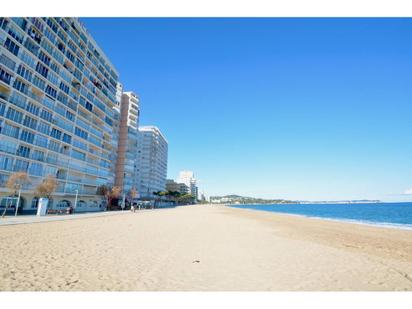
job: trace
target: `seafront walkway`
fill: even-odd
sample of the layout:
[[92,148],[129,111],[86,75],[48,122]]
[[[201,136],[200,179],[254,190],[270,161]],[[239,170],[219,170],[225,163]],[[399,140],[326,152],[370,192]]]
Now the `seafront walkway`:
[[[43,216],[29,215],[11,216],[7,216],[3,218],[0,218],[0,226],[9,225],[25,224],[58,221],[80,219],[98,217],[110,216],[126,214],[130,213],[130,210],[126,210],[122,211],[121,210],[117,211],[93,212],[82,213],[78,213],[67,215],[66,214],[62,215],[49,215]],[[138,212],[151,211],[149,210],[141,210]]]

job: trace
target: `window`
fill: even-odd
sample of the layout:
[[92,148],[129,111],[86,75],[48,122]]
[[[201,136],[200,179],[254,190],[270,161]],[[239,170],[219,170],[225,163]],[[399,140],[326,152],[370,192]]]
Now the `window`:
[[52,122],[52,118],[53,118],[52,114],[48,111],[43,109],[41,112],[40,117],[45,120],[49,122]]
[[23,122],[24,125],[32,129],[35,129],[37,125],[37,120],[34,119],[26,115]]
[[17,42],[19,42],[21,45],[23,42],[24,33],[23,33],[17,28],[13,25],[11,24],[9,28],[8,32],[12,38],[13,37]]
[[71,144],[71,139],[73,138],[69,135],[65,133],[63,135],[63,141],[69,144]]
[[39,50],[39,46],[29,38],[27,38],[24,44],[25,47],[32,53],[37,56]]
[[36,71],[40,73],[43,76],[47,78],[48,73],[49,69],[46,67],[40,62],[38,62],[36,67]]
[[92,111],[93,109],[93,105],[89,102],[87,101],[85,106],[87,110]]
[[34,75],[33,82],[34,85],[42,90],[44,90],[46,84],[45,81],[44,81],[36,75]]
[[49,71],[47,79],[55,85],[57,86],[58,84],[58,76],[54,73],[50,71]]
[[17,147],[17,143],[12,141],[6,140],[1,140],[0,143],[0,149],[1,151],[9,153],[14,155],[16,153]]
[[6,107],[5,103],[1,102],[0,103],[0,116],[3,116],[5,111],[5,105]]
[[62,82],[60,82],[60,84],[59,88],[65,92],[67,94],[69,94],[69,87]]
[[8,156],[0,154],[0,169],[4,170],[8,170],[11,171],[13,166],[13,161],[14,161],[13,157]]
[[0,80],[6,83],[6,84],[10,84],[11,79],[12,75],[6,71],[1,68],[0,69]]
[[20,57],[24,63],[25,63],[30,67],[33,69],[35,69],[36,65],[36,62],[32,56],[27,53],[27,52],[23,50],[20,56]]
[[27,172],[28,167],[29,163],[29,162],[22,160],[16,159],[16,161],[14,167],[14,171],[20,171]]
[[42,51],[40,51],[39,56],[38,56],[40,60],[48,66],[50,65],[50,60],[52,59],[48,56]]
[[41,151],[37,150],[34,150],[32,153],[32,159],[39,161],[44,161],[44,157],[45,153]]
[[16,62],[15,62],[4,54],[3,53],[0,57],[0,63],[4,65],[10,69],[14,71],[16,64]]
[[34,143],[36,145],[42,147],[47,148],[48,142],[48,138],[45,137],[40,135],[36,135],[36,137]]
[[50,125],[44,122],[40,121],[38,128],[38,131],[44,134],[49,135],[50,129]]
[[61,131],[54,128],[53,128],[50,134],[50,136],[59,140],[61,139],[61,135],[62,133]]
[[30,102],[28,102],[28,104],[26,106],[26,111],[30,112],[32,114],[38,116],[39,114],[39,107],[38,107],[34,104]]
[[87,140],[88,136],[88,133],[84,131],[77,127],[75,129],[75,134],[80,137]]
[[20,140],[24,141],[28,143],[33,144],[34,138],[34,134],[26,130],[22,130],[20,137]]
[[65,115],[68,120],[69,118],[69,120],[74,122],[74,116],[75,118],[74,114],[68,111],[66,111]]
[[20,145],[16,153],[16,155],[28,158],[30,154],[30,148],[25,146]]
[[7,112],[6,117],[7,118],[14,121],[18,123],[21,123],[23,115],[22,114],[22,113],[16,110],[11,107],[9,107]]
[[4,45],[8,50],[16,56],[18,55],[19,49],[20,47],[9,38],[7,38]]
[[56,99],[57,95],[57,90],[56,90],[49,85],[48,84],[45,91],[46,93],[47,94],[53,98]]
[[87,156],[83,153],[76,150],[72,149],[72,157],[77,159],[85,161],[86,157]]
[[12,18],[13,21],[24,31],[26,30],[27,22],[25,19],[26,18]]
[[58,74],[60,73],[60,71],[59,67],[55,62],[51,62],[50,67],[52,70]]
[[14,82],[13,87],[19,91],[25,94],[29,93],[28,92],[28,85],[21,81],[22,80],[16,79]]
[[19,131],[20,131],[19,127],[16,127],[12,125],[6,124],[5,123],[3,130],[2,129],[2,134],[12,137],[16,138],[17,139],[19,135]]
[[33,163],[35,162],[31,163],[28,173],[35,176],[42,176],[43,174],[43,164],[39,163]]
[[58,27],[54,21],[50,18],[46,18],[48,20],[46,21],[47,25],[52,29],[52,32],[53,30],[56,34],[58,30]]
[[22,65],[20,64],[18,68],[17,73],[22,76],[22,77],[30,82],[31,82],[32,76],[32,72],[31,72]]
[[53,150],[51,151],[59,152],[60,146],[60,144],[52,140],[49,141],[48,149]]

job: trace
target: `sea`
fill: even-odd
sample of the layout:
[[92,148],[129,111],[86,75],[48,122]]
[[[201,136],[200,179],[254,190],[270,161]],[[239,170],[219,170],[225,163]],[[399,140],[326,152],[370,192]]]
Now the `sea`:
[[258,205],[254,204],[250,205],[245,204],[233,205],[230,207],[251,209],[253,210],[289,214],[298,215],[308,217],[325,219],[380,226],[393,228],[408,229],[412,230],[412,202],[404,202],[400,203],[372,203],[332,204],[272,204]]

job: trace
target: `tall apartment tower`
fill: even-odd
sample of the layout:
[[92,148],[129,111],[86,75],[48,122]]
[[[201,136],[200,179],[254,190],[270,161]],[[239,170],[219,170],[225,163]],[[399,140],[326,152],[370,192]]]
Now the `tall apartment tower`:
[[128,194],[132,188],[137,189],[138,182],[137,181],[137,168],[139,131],[138,130],[140,111],[139,99],[135,93],[131,92],[123,92],[121,97],[120,110],[119,134],[116,166],[115,181],[115,185],[120,187],[124,194]]
[[138,168],[138,191],[142,199],[143,198],[152,199],[155,197],[152,192],[165,191],[166,189],[167,168],[168,158],[168,143],[166,139],[158,128],[154,126],[144,126],[139,128],[139,155],[137,164]]
[[[38,199],[33,189],[49,174],[58,179],[58,190],[52,195],[51,208],[62,209],[73,204],[75,195],[78,194],[77,211],[98,210],[102,199],[96,196],[96,188],[101,184],[114,184],[114,172],[110,155],[118,149],[114,128],[116,124],[115,114],[116,90],[119,74],[80,21],[75,18],[0,18],[0,193],[5,194],[4,185],[11,173],[20,171],[27,172],[31,179],[31,184],[23,187],[21,205],[24,211],[35,211]],[[0,205],[5,205],[8,199],[1,199]]]

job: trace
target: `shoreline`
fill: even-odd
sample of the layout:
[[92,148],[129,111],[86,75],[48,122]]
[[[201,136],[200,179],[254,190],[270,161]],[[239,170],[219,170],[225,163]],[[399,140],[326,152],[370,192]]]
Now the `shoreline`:
[[[352,219],[323,217],[300,214],[281,212],[274,211],[261,209],[256,209],[245,207],[233,205],[224,205],[224,207],[234,208],[262,212],[272,213],[278,215],[295,216],[305,218],[310,218],[324,220],[326,221],[339,222],[369,226],[376,227],[393,229],[406,230],[412,231],[412,224],[402,224],[387,222],[378,222],[363,220]],[[275,205],[274,203],[269,205]]]

